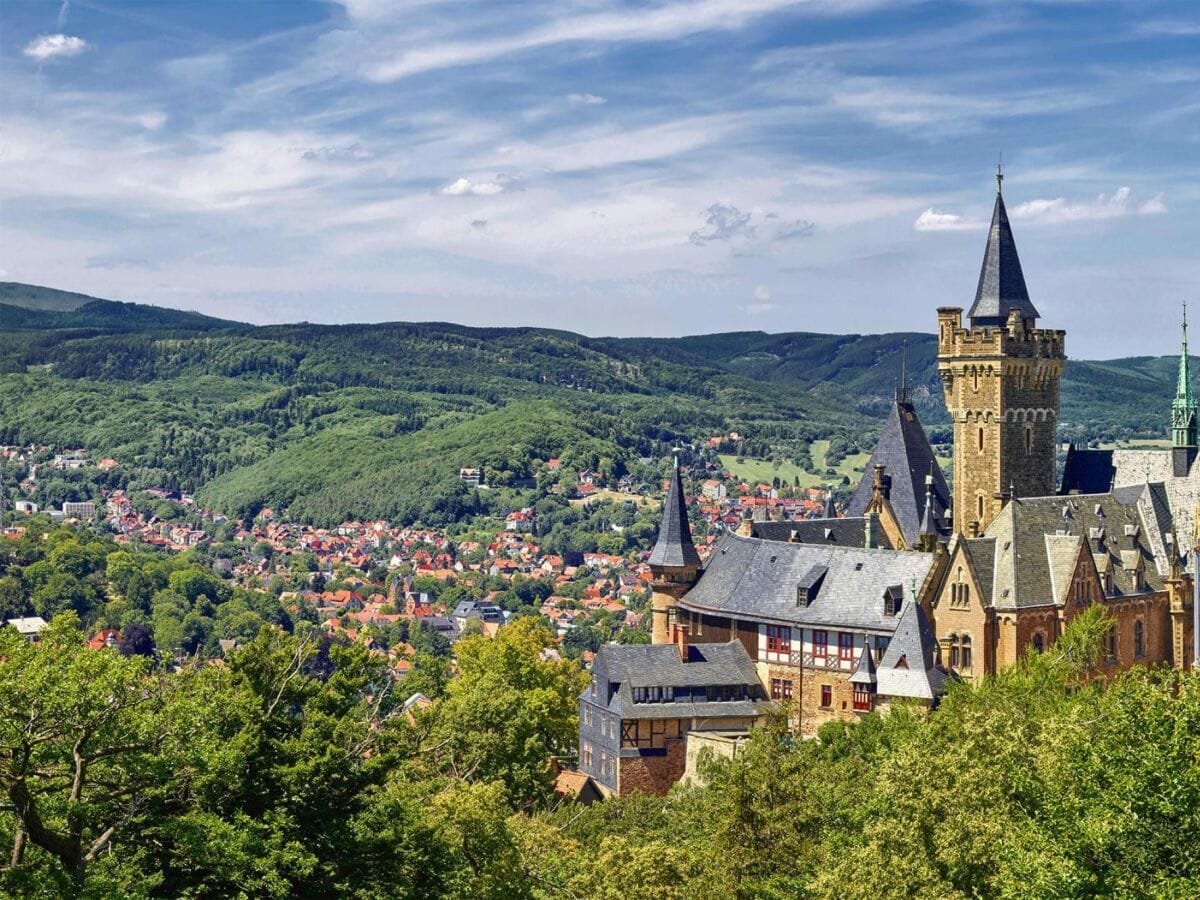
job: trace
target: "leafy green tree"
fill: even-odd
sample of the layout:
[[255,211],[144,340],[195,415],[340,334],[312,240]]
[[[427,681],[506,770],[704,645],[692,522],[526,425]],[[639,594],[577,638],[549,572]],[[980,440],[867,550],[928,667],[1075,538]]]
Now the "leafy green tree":
[[498,631],[495,638],[473,637],[461,640],[455,649],[460,673],[449,685],[446,699],[441,703],[433,742],[444,771],[454,772],[476,781],[501,781],[514,808],[545,804],[551,793],[550,758],[571,753],[577,742],[577,699],[587,682],[587,676],[573,660],[541,658],[541,651],[554,643],[549,631],[537,620],[528,618],[515,621]]

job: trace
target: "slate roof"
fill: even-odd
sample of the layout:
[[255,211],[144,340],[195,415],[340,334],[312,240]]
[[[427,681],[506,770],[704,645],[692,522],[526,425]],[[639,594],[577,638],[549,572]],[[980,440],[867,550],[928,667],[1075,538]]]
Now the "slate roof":
[[938,642],[926,615],[918,603],[907,600],[896,622],[895,631],[881,661],[877,674],[878,693],[890,696],[909,697],[930,700],[942,693],[947,675],[937,664]]
[[938,511],[949,508],[949,490],[944,476],[937,462],[927,436],[911,403],[897,399],[883,428],[870,460],[856,489],[848,509],[850,516],[862,516],[871,500],[875,465],[886,465],[885,475],[891,479],[889,500],[907,546],[911,548],[917,546],[926,495],[925,476],[932,474],[934,495]]
[[649,558],[649,565],[675,567],[700,566],[700,560],[692,540],[680,470],[677,464],[673,470],[664,507],[663,519],[655,545]]
[[995,551],[995,538],[980,537],[963,540],[963,547],[969,557],[979,582],[982,593],[985,598],[991,598],[993,591]]
[[[756,716],[775,708],[767,699],[754,663],[738,640],[725,643],[692,644],[687,647],[687,662],[682,660],[675,644],[643,645],[603,645],[597,653],[592,672],[598,684],[596,697],[588,687],[580,697],[587,702],[598,704],[619,715],[622,719]],[[679,699],[679,688],[705,688],[710,687],[745,687],[747,699],[719,701]],[[672,701],[633,703],[633,687],[670,687],[676,689],[677,699]],[[617,684],[617,689],[608,695],[609,684]]]
[[872,650],[868,644],[864,646],[855,670],[849,680],[853,684],[868,684],[873,685],[877,684],[877,673]]
[[[1064,568],[1070,542],[1057,539],[1066,536],[1087,541],[1100,570],[1112,569],[1115,597],[1161,590],[1170,568],[1166,537],[1172,526],[1162,485],[1141,485],[1100,494],[1023,498],[1007,504],[986,531],[986,537],[993,539],[991,603],[998,608],[1016,608],[1052,604],[1061,593],[1055,583]],[[1137,558],[1144,568],[1146,587],[1139,590],[1128,567]],[[967,541],[974,554],[976,541]],[[979,545],[981,564],[985,549]]]
[[[726,533],[716,546],[698,582],[680,601],[681,607],[715,612],[760,621],[770,620],[792,625],[839,628],[890,635],[898,619],[885,613],[884,592],[899,585],[907,596],[911,595],[914,580],[918,590],[934,564],[934,554],[768,541]],[[807,605],[798,606],[797,589],[818,565],[828,569]]]
[[1070,445],[1066,457],[1060,487],[1060,494],[1080,493],[1085,494],[1105,493],[1112,488],[1116,474],[1112,450],[1084,449]]
[[1040,315],[1030,300],[1002,195],[998,191],[984,254],[975,300],[968,314],[973,326],[1003,326],[1012,308],[1020,309],[1023,319],[1036,319]]
[[[794,542],[810,544],[825,544],[849,547],[865,547],[866,523],[868,519],[864,516],[752,522],[752,536],[766,540],[784,542]],[[876,528],[877,544],[886,549],[892,549],[889,539],[882,528]]]

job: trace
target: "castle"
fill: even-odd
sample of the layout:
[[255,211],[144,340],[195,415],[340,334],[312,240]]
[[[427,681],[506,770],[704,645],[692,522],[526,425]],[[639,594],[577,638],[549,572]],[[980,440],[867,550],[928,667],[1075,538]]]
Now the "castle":
[[652,645],[601,647],[580,704],[580,768],[607,794],[662,793],[689,771],[700,746],[735,754],[738,743],[770,711],[786,708],[795,732],[809,737],[829,719],[852,719],[902,700],[934,707],[950,679],[977,681],[1050,646],[1077,612],[1100,603],[1112,619],[1097,675],[1102,678],[1135,665],[1193,666],[1194,638],[1193,578],[1187,567],[1193,505],[1200,502],[1197,407],[1192,397],[1185,334],[1169,451],[1069,451],[1061,490],[1055,483],[1060,382],[1065,361],[1065,331],[1038,327],[1039,314],[1029,297],[998,179],[995,205],[974,301],[965,318],[961,307],[938,308],[938,369],[954,430],[952,494],[903,384],[845,516],[792,522],[748,522],[736,533],[725,533],[703,563],[691,540],[682,474],[676,465],[669,483],[660,533],[649,559],[653,577]]

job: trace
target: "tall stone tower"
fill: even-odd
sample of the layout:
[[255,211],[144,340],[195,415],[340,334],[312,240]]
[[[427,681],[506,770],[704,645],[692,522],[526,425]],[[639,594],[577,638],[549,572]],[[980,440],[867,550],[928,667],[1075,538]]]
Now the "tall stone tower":
[[1059,386],[1065,360],[1065,331],[1036,328],[1039,313],[1030,301],[1002,195],[1002,175],[998,171],[996,200],[974,303],[968,313],[969,325],[963,327],[961,307],[938,308],[938,368],[954,430],[952,519],[956,531],[969,536],[985,529],[1011,496],[1047,496],[1055,493]]
[[699,579],[700,559],[692,541],[680,471],[676,459],[664,505],[662,524],[654,547],[649,558],[652,575],[652,644],[672,643],[671,629],[678,601]]
[[1186,477],[1197,454],[1198,436],[1197,405],[1193,397],[1190,376],[1187,337],[1186,304],[1183,312],[1182,335],[1182,346],[1178,377],[1177,393],[1172,403],[1171,423],[1172,427],[1172,451],[1173,473],[1176,478]]

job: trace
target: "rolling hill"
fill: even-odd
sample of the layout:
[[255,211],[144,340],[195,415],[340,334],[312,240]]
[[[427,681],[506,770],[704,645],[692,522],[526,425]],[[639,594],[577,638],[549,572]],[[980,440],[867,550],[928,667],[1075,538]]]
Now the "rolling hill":
[[[638,461],[666,459],[674,446],[734,429],[747,435],[744,455],[792,462],[805,456],[812,441],[835,436],[868,450],[898,382],[905,343],[911,389],[936,442],[949,436],[930,334],[849,335],[738,333],[662,339],[591,338],[546,328],[471,328],[444,323],[320,326],[305,324],[253,327],[175,310],[85,298],[71,309],[58,291],[7,285],[6,295],[65,308],[0,305],[0,438],[7,443],[35,441],[87,448],[121,460],[120,478],[131,487],[158,485],[197,490],[199,500],[235,516],[270,506],[294,518],[325,523],[362,516],[449,521],[481,501],[457,483],[458,466],[483,466],[495,487],[494,503],[516,498],[504,489],[537,475],[539,461],[558,456],[566,467],[588,467],[653,477],[656,467]],[[1175,359],[1139,358],[1101,362],[1069,361],[1063,387],[1063,436],[1075,439],[1162,436],[1174,387]]]

